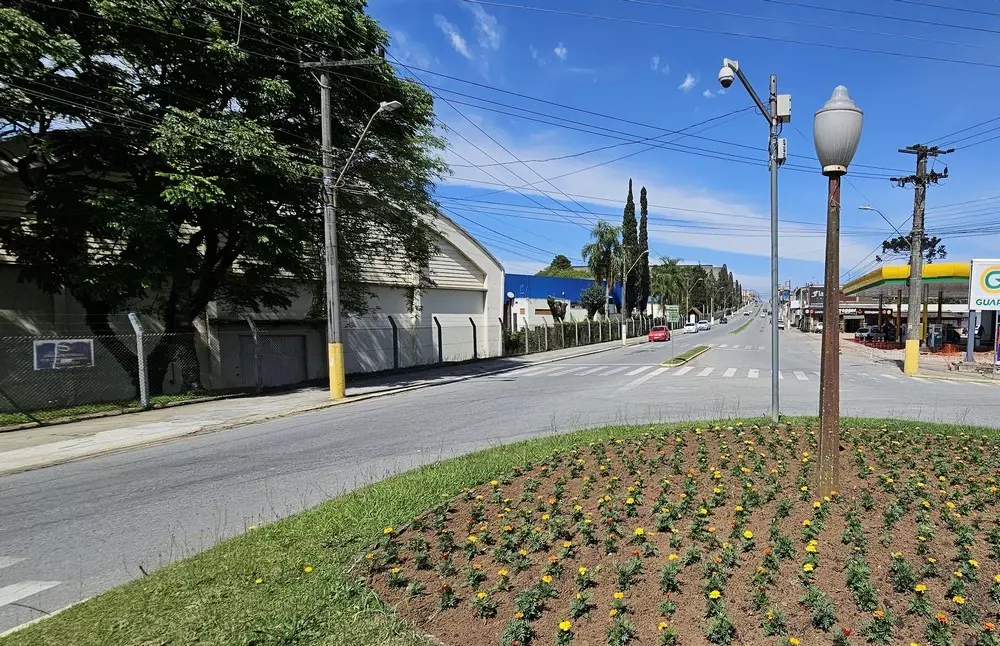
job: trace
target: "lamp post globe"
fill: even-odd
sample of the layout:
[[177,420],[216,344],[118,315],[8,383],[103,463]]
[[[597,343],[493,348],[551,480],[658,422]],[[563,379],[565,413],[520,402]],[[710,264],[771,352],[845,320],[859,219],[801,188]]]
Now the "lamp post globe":
[[845,174],[857,150],[860,141],[863,121],[863,113],[849,96],[847,88],[841,85],[835,88],[829,100],[814,115],[814,144],[824,175]]

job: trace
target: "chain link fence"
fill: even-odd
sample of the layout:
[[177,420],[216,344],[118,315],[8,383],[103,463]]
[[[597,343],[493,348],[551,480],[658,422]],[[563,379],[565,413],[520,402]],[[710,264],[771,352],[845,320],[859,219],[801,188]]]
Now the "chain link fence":
[[[590,320],[567,322],[557,322],[552,325],[530,326],[522,328],[514,332],[506,332],[504,339],[504,356],[515,356],[576,347],[611,341],[621,340],[621,321],[616,319],[606,319],[601,321]],[[652,326],[666,324],[663,319],[644,317],[626,319],[626,339],[646,335]]]

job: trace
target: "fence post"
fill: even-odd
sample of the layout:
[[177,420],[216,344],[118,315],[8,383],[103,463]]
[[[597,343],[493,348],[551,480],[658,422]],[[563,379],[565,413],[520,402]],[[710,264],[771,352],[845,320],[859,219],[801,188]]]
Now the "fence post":
[[579,345],[579,322],[578,320],[574,322],[575,334],[575,346],[578,347]]
[[136,347],[140,405],[145,409],[149,408],[150,403],[149,396],[148,373],[146,367],[146,359],[144,349],[143,329],[136,313],[129,313],[128,317],[136,336]]
[[472,333],[473,355],[473,360],[478,358],[477,334],[477,330],[476,325],[472,317],[469,317],[470,324],[472,325]]
[[[500,324],[499,333],[499,339],[500,345],[499,352],[497,356],[506,356],[507,353],[506,342],[507,335],[505,333],[506,331],[504,326],[504,322],[502,317],[497,317]],[[515,332],[515,330],[510,330],[511,333]]]
[[249,326],[253,342],[254,362],[254,376],[255,392],[260,393],[263,389],[261,369],[261,363],[258,328],[249,315],[245,315],[245,319]]
[[525,355],[530,354],[529,341],[530,332],[529,331],[529,327],[526,323],[524,330],[525,348]]
[[601,321],[596,321],[598,322],[599,338],[599,343],[604,341],[603,340],[603,327],[600,322]]
[[391,315],[387,315],[387,319],[389,322],[392,329],[393,360],[393,370],[399,370],[399,356],[398,333],[398,328]]
[[565,333],[564,324],[560,321],[559,325],[561,340],[561,348],[565,350]]
[[433,320],[437,328],[438,346],[438,362],[443,364],[443,344],[442,327],[437,317],[433,316]]
[[548,352],[548,342],[547,344],[548,336],[547,324],[543,319],[543,328],[544,332],[543,336],[544,340],[544,351]]

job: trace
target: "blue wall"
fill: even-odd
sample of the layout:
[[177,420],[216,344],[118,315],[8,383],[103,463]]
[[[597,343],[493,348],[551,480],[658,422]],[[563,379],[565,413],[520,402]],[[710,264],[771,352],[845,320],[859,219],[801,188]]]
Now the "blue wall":
[[[513,292],[516,298],[546,298],[550,296],[568,300],[574,303],[579,302],[581,292],[596,281],[590,279],[568,278],[515,274],[506,274],[504,292]],[[600,281],[602,288],[604,283]]]

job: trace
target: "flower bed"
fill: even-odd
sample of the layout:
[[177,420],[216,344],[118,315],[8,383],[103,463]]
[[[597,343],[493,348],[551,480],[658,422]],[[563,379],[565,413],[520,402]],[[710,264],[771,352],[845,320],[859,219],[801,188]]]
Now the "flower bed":
[[735,425],[591,444],[497,476],[494,480],[441,503],[402,528],[386,527],[379,545],[360,558],[370,586],[406,620],[447,644],[560,644],[829,644],[1000,644],[993,631],[1000,605],[1000,528],[996,518],[998,453],[996,442],[967,436],[941,437],[876,429],[844,432],[839,493],[819,500],[812,491],[816,440],[813,429]]

